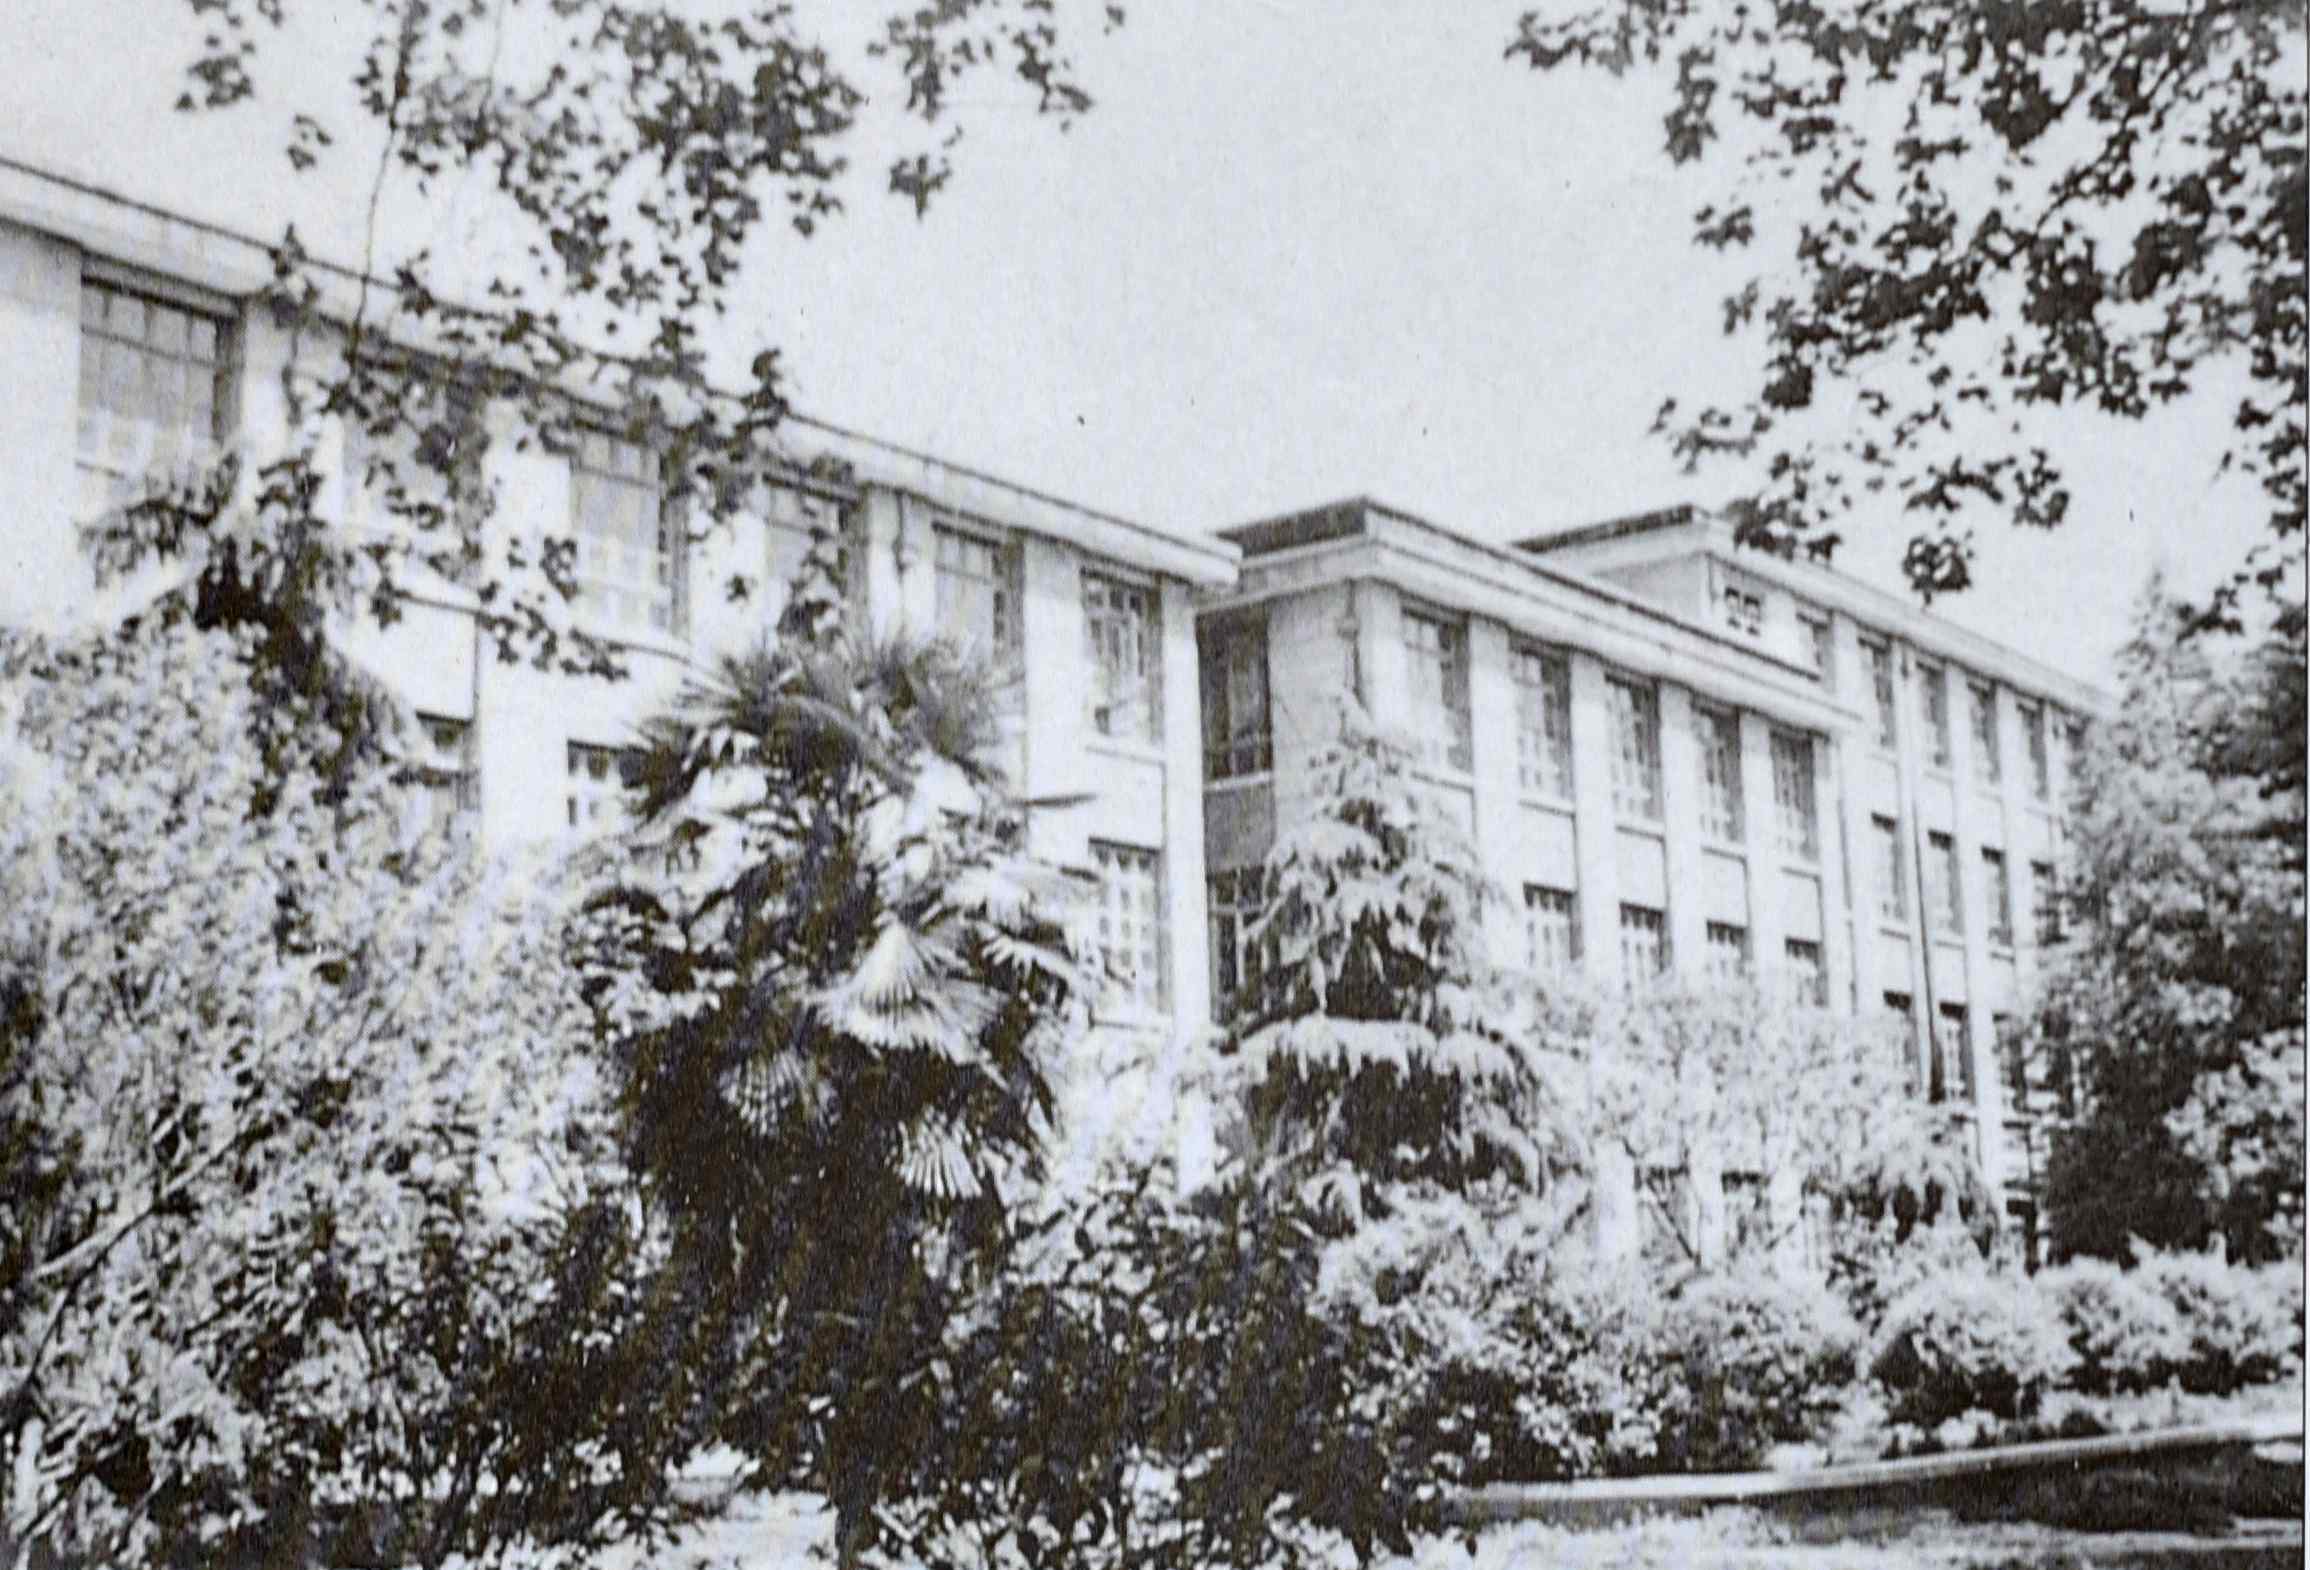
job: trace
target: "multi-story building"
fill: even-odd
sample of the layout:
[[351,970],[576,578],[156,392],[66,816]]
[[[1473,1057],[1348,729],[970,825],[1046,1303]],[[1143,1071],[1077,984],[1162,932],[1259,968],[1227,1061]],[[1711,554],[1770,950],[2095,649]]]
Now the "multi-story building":
[[1220,1008],[1243,971],[1247,880],[1306,786],[1309,754],[1329,739],[1338,694],[1352,691],[1376,718],[1418,738],[1430,791],[1472,835],[1480,861],[1511,898],[1493,949],[1504,961],[1627,983],[1652,972],[1777,974],[1844,1011],[1894,1010],[1912,1024],[1919,1093],[1968,1106],[1985,1169],[2025,1208],[2032,1153],[2009,1022],[2033,972],[2061,858],[2060,810],[2074,731],[2099,700],[2089,688],[1832,571],[1734,550],[1729,525],[1682,509],[1501,547],[1362,498],[1222,531],[1245,552],[1239,583],[1210,597],[1202,621],[1205,791],[1215,990]]

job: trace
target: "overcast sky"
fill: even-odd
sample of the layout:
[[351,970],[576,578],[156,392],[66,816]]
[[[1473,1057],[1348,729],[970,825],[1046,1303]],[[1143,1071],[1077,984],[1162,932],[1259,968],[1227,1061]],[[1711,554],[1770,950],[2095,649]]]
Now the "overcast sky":
[[[1064,135],[1000,95],[972,104],[956,178],[926,219],[875,191],[868,148],[848,213],[811,239],[770,245],[753,296],[806,411],[1113,511],[1176,527],[1205,528],[1363,492],[1468,532],[1501,539],[1683,500],[1716,501],[1741,487],[1735,468],[1684,475],[1646,430],[1664,395],[1690,402],[1735,391],[1742,366],[1716,328],[1723,271],[1684,239],[1707,174],[1673,173],[1659,153],[1659,91],[1531,72],[1501,57],[1521,4],[1370,0],[1213,0],[1133,7],[1127,28],[1078,49],[1099,106]],[[0,151],[269,237],[293,213],[307,235],[351,234],[324,186],[292,180],[266,111],[196,120],[167,113],[192,34],[166,0],[13,0],[10,48],[0,60]],[[2071,419],[2043,432],[2069,462],[2077,503],[2059,535],[2023,534],[1984,518],[1979,588],[1937,609],[2055,665],[2098,680],[2144,576],[2161,563],[2183,589],[2202,588],[2237,560],[2263,527],[2259,492],[2215,477],[2230,401],[2211,393],[2144,426]],[[1899,518],[1853,519],[1840,567],[1898,589]]]

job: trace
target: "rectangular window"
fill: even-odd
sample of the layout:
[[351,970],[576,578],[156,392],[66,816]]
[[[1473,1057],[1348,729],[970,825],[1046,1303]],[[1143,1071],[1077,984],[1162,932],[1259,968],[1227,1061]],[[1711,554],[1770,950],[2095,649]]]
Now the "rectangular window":
[[1105,1007],[1111,1011],[1141,1017],[1160,1015],[1165,1005],[1166,991],[1164,970],[1160,856],[1154,851],[1093,840],[1091,849],[1099,880],[1098,942],[1108,975]]
[[1576,896],[1571,891],[1528,884],[1524,890],[1527,968],[1537,976],[1567,975],[1576,970],[1581,956]]
[[1518,708],[1519,783],[1524,791],[1569,801],[1573,793],[1569,661],[1561,652],[1526,647],[1515,649],[1512,658]]
[[1993,1033],[2009,1109],[2017,1115],[2027,1115],[2031,1101],[2025,1038],[2010,1014],[1997,1014],[1992,1017]]
[[853,549],[850,531],[846,528],[844,503],[838,498],[790,484],[773,482],[767,485],[764,499],[769,577],[783,598],[800,578],[813,551],[819,552],[833,579],[833,587],[847,605],[862,608],[865,594],[859,553]]
[[1954,839],[1946,833],[1929,833],[1926,878],[1929,922],[1936,929],[1953,932],[1959,928],[1961,921],[1959,885],[1961,876]]
[[1912,996],[1906,992],[1888,991],[1883,994],[1883,1004],[1887,1014],[1896,1022],[1905,1051],[1904,1063],[1907,1071],[1907,1082],[1913,1095],[1917,1085],[1917,1035]]
[[1612,775],[1616,811],[1620,816],[1650,822],[1660,822],[1662,811],[1660,729],[1657,691],[1649,684],[1615,675],[1607,680],[1615,739]]
[[1743,925],[1713,921],[1707,923],[1705,935],[1707,968],[1710,975],[1721,981],[1741,980],[1748,974],[1750,961],[1749,930]]
[[2044,709],[2040,704],[2024,702],[2019,707],[2028,760],[2030,784],[2033,796],[2040,801],[2049,799],[2051,790],[2048,742]]
[[565,755],[565,827],[580,836],[620,831],[628,821],[627,791],[636,782],[643,754],[638,748],[608,746],[573,741],[567,744]]
[[1667,972],[1671,960],[1664,911],[1630,904],[1620,906],[1621,954],[1624,978],[1632,985],[1641,985]]
[[1268,773],[1273,763],[1269,701],[1267,632],[1263,613],[1206,622],[1199,629],[1205,779],[1213,781]]
[[1721,611],[1726,626],[1737,633],[1752,638],[1762,634],[1765,618],[1765,607],[1762,590],[1728,572],[1719,575],[1719,595]]
[[1935,1102],[1947,1101],[1952,1095],[1968,1104],[1974,1099],[1975,1089],[1967,1010],[1962,1003],[1946,1002],[1939,1005],[1933,1036],[1928,1087],[1929,1099]]
[[112,282],[91,278],[82,280],[76,454],[83,517],[134,499],[151,476],[182,476],[202,466],[214,454],[225,431],[230,405],[229,318]]
[[1259,947],[1250,934],[1263,908],[1263,868],[1254,866],[1213,873],[1207,883],[1211,954],[1212,998],[1215,1022],[1225,1023],[1257,984],[1261,968]]
[[2001,850],[1985,848],[1982,852],[1988,939],[1993,945],[2012,947],[2014,940],[2010,881],[2006,858]]
[[1808,862],[1818,862],[1820,849],[1813,737],[1775,729],[1771,737],[1777,842],[1783,855]]
[[1696,705],[1693,711],[1702,768],[1702,781],[1700,826],[1704,836],[1738,845],[1746,835],[1742,786],[1740,728],[1737,716],[1727,711]]
[[578,431],[571,461],[571,501],[576,550],[573,570],[579,610],[604,631],[646,631],[672,636],[683,631],[682,554],[676,515],[664,502],[657,455],[645,445],[593,429]]
[[1879,915],[1886,920],[1905,924],[1908,920],[1906,883],[1899,825],[1896,819],[1874,814],[1871,819],[1871,844],[1873,879]]
[[419,713],[417,738],[421,746],[414,761],[414,780],[427,799],[429,824],[445,832],[469,824],[479,813],[479,776],[473,753],[472,726],[462,719]]
[[936,632],[974,657],[992,662],[997,680],[1009,685],[1022,655],[1023,633],[1020,553],[1013,545],[944,525],[933,525]]
[[1083,576],[1085,617],[1093,684],[1091,721],[1094,729],[1103,736],[1160,742],[1162,721],[1159,599],[1155,588],[1087,572]]
[[1897,696],[1892,652],[1889,644],[1881,641],[1864,641],[1863,650],[1869,666],[1876,717],[1877,741],[1880,746],[1891,750],[1896,744],[1896,718]]
[[1920,663],[1918,669],[1924,710],[1926,759],[1929,768],[1948,769],[1951,753],[1951,735],[1946,672],[1940,667]]
[[1992,785],[2000,783],[2002,772],[1994,686],[1987,683],[1969,682],[1974,773],[1981,782]]
[[1784,941],[1784,961],[1797,995],[1800,999],[1816,1007],[1826,1007],[1828,1002],[1827,981],[1821,944],[1809,940],[1789,939]]
[[1406,653],[1411,727],[1422,741],[1427,763],[1464,772],[1472,768],[1472,728],[1469,691],[1467,633],[1463,624],[1406,609],[1402,617],[1402,632]]
[[2030,865],[2033,906],[2035,940],[2039,946],[2052,946],[2063,940],[2062,900],[2053,863],[2044,861],[2033,861]]
[[1834,662],[1833,625],[1829,617],[1806,613],[1800,617],[1805,636],[1806,653],[1814,670],[1818,673],[1824,684],[1833,687],[1835,677]]

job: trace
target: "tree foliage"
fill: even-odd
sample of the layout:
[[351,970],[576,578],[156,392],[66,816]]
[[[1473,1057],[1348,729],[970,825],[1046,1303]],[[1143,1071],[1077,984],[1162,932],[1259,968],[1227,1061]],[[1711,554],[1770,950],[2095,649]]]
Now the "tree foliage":
[[267,760],[254,741],[249,641],[151,622],[86,646],[11,648],[0,691],[8,759],[0,781],[0,1190],[0,1453],[11,1478],[0,1534],[21,1552],[166,1564],[333,1555],[427,1564],[516,1540],[586,1540],[612,1517],[647,1523],[664,1509],[668,1459],[636,1416],[647,1400],[601,1381],[648,1263],[615,1201],[621,1185],[604,1102],[586,1065],[587,1020],[559,946],[551,887],[510,898],[439,837],[414,837],[410,801],[375,769],[326,800],[315,758]]
[[[2185,638],[2186,615],[2155,585],[2143,598],[2137,632],[2121,656],[2123,699],[2084,752],[2074,815],[2075,866],[2066,892],[2075,924],[2046,985],[2039,1032],[2076,1062],[2084,1102],[2078,1122],[2055,1140],[2047,1203],[2057,1249],[2122,1260],[2136,1236],[2158,1247],[2195,1247],[2218,1234],[2238,1258],[2259,1259],[2298,1248],[2303,1161],[2300,1107],[2304,1050],[2302,807],[2298,718],[2299,672],[2263,651],[2233,663]],[[2273,757],[2285,760],[2273,775],[2258,772]]]
[[[1663,128],[1672,162],[1738,159],[1739,182],[1695,212],[1694,243],[1717,250],[1755,248],[1759,270],[1724,303],[1727,332],[1756,334],[1762,354],[1754,389],[1732,407],[1663,408],[1657,426],[1689,461],[1723,453],[1768,457],[1742,536],[1777,551],[1834,548],[1838,523],[1883,495],[1920,520],[1904,565],[1923,594],[1963,588],[1971,573],[1964,521],[1983,512],[2041,528],[2063,523],[2071,500],[2059,458],[2032,430],[2038,411],[2077,407],[2128,420],[2194,393],[2238,394],[2224,466],[2254,477],[2268,493],[2272,538],[2201,612],[2226,620],[2249,579],[2276,587],[2300,551],[2305,519],[2305,180],[2304,8],[2296,1],[2234,0],[2180,7],[2125,0],[1982,6],[1971,0],[1699,3],[1692,0],[1610,0],[1568,11],[1527,13],[1509,51],[1542,71],[1573,63],[1620,73],[1675,71]],[[1804,203],[1800,221],[1778,219],[1784,192]]]

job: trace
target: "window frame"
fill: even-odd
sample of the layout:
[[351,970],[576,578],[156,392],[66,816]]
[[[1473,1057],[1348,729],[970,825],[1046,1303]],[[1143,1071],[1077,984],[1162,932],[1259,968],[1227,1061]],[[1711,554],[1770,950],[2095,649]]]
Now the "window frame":
[[[1198,626],[1198,658],[1201,707],[1203,779],[1208,783],[1266,777],[1273,772],[1273,698],[1267,615],[1263,606],[1250,611],[1211,618]],[[1247,729],[1238,722],[1236,676],[1245,669],[1257,671],[1258,712],[1256,729]],[[1256,645],[1252,658],[1243,658],[1246,645]]]
[[1908,893],[1904,848],[1901,837],[1901,823],[1899,817],[1871,813],[1871,841],[1873,850],[1882,849],[1886,854],[1884,861],[1873,868],[1877,885],[1878,913],[1881,920],[1897,923],[1905,928],[1909,924]]
[[1960,854],[1955,834],[1929,830],[1927,840],[1929,853],[1925,881],[1925,918],[1928,931],[1962,932],[1965,925]]
[[[688,544],[677,502],[664,482],[663,456],[649,442],[615,430],[595,411],[580,411],[573,423],[565,459],[568,477],[569,534],[577,549],[571,563],[571,579],[580,589],[572,604],[594,634],[619,642],[636,636],[678,642],[688,637]],[[593,596],[600,590],[644,599],[646,619],[656,609],[656,587],[585,570],[588,535],[607,541],[606,531],[588,528],[586,498],[590,487],[620,486],[655,498],[651,510],[658,542],[646,553],[654,571],[662,567],[665,577],[667,626],[660,627],[651,619],[642,624],[603,613]],[[625,475],[592,460],[590,443],[633,452],[647,463],[647,476]]]
[[[1666,910],[1623,900],[1619,906],[1618,930],[1624,983],[1641,988],[1668,975],[1673,968],[1673,955]],[[1636,955],[1631,942],[1632,934],[1643,934],[1657,957],[1649,969],[1640,970],[1630,962]]]
[[2042,702],[2028,699],[2017,699],[2028,762],[2032,799],[2045,803],[2051,799],[2051,768],[2046,709]]
[[1734,848],[1745,845],[1747,830],[1741,718],[1737,710],[1696,700],[1692,706],[1700,764],[1700,798],[1699,827],[1702,837]]
[[1888,639],[1864,638],[1860,643],[1870,672],[1872,695],[1877,717],[1876,745],[1887,751],[1896,750],[1898,741],[1898,685],[1892,644]]
[[[1399,608],[1399,637],[1406,664],[1407,709],[1412,731],[1419,737],[1424,765],[1465,775],[1473,771],[1473,738],[1469,628],[1466,618],[1408,603]],[[1431,630],[1435,636],[1432,647],[1415,639],[1415,629]],[[1433,668],[1435,692],[1428,692],[1429,682],[1418,672]]]
[[1751,929],[1747,924],[1710,920],[1704,923],[1703,951],[1709,974],[1721,982],[1736,982],[1746,979],[1751,973],[1753,958]]
[[1511,644],[1510,661],[1517,702],[1519,786],[1525,795],[1561,802],[1573,801],[1576,787],[1571,716],[1571,658],[1566,650],[1519,640]]
[[1972,730],[1973,771],[1977,784],[1994,787],[2002,784],[2003,764],[1995,683],[1969,678],[1966,682]]
[[[603,743],[566,738],[563,793],[565,804],[564,833],[586,838],[624,831],[631,819],[628,795],[638,782],[636,777],[646,752],[636,745]],[[615,804],[615,816],[596,810],[584,810],[589,803],[595,808]]]
[[[229,297],[90,257],[83,257],[76,289],[75,350],[77,356],[72,461],[77,489],[73,507],[83,511],[87,492],[102,488],[107,508],[124,504],[168,456],[180,467],[208,463],[223,449],[237,425],[242,343],[240,307]],[[209,416],[205,433],[191,420],[162,421],[112,407],[102,393],[112,383],[106,364],[114,346],[135,358],[140,368],[134,395],[141,404],[150,389],[149,366],[158,360],[173,368],[187,393],[197,371],[208,386]],[[108,435],[126,426],[142,431],[142,458],[116,456],[112,442],[90,444],[89,431],[99,427]],[[171,348],[151,336],[155,310],[185,317],[186,346]],[[144,326],[135,337],[112,327],[115,300],[132,300],[142,309]],[[210,329],[212,357],[204,360],[188,347],[195,325]],[[102,321],[91,321],[91,295],[107,299]],[[186,408],[197,408],[198,400],[186,399]]]
[[[1095,1011],[1102,1018],[1138,1022],[1160,1020],[1168,1011],[1171,992],[1164,858],[1161,849],[1092,838],[1088,847],[1099,887],[1097,926],[1103,978]],[[1154,974],[1151,984],[1141,982],[1137,962],[1148,954],[1136,955],[1132,967],[1119,978],[1114,960],[1126,935],[1108,930],[1110,924],[1127,920],[1127,913],[1118,912],[1115,902],[1119,887],[1110,873],[1128,867],[1144,873],[1151,932],[1141,946],[1151,953]]]
[[1939,663],[1918,660],[1917,669],[1926,736],[1925,763],[1929,770],[1945,773],[1950,770],[1952,762],[1952,738],[1947,667]]
[[1818,777],[1818,742],[1812,734],[1776,726],[1771,729],[1769,743],[1774,791],[1776,848],[1786,858],[1818,867],[1822,853]]
[[1798,979],[1797,996],[1815,1007],[1827,1008],[1829,994],[1824,945],[1819,939],[1785,938],[1783,942],[1783,963],[1787,971]]
[[[1532,976],[1544,978],[1577,974],[1583,957],[1578,891],[1548,884],[1528,883],[1523,886],[1523,902],[1526,969]],[[1542,932],[1561,930],[1563,937],[1561,949],[1548,964],[1543,962]],[[1563,917],[1560,926],[1542,920],[1543,914]]]
[[[1108,740],[1160,747],[1164,728],[1163,599],[1159,584],[1087,565],[1081,571],[1082,607],[1091,674],[1087,719],[1094,733]],[[1111,667],[1107,642],[1102,639],[1102,625],[1131,634],[1141,669],[1133,675],[1140,692],[1124,691],[1124,674]],[[1127,726],[1120,723],[1118,715],[1135,707],[1143,712],[1143,723]]]
[[2015,947],[2015,936],[2010,863],[2002,847],[1982,846],[1980,852],[1984,872],[1987,941],[1994,947],[2009,949]]
[[[990,662],[1004,697],[1015,702],[1024,664],[1024,566],[1021,542],[1007,531],[940,510],[931,514],[933,603],[938,633],[966,652],[977,652]],[[990,627],[971,629],[969,639],[954,638],[954,615],[967,588],[983,587]],[[985,552],[987,571],[970,570],[949,558],[969,551]]]
[[[1256,938],[1249,931],[1265,910],[1265,865],[1255,863],[1213,870],[1206,874],[1207,922],[1211,968],[1211,1006],[1214,1023],[1227,1024],[1234,1016],[1239,998],[1259,984],[1264,970],[1263,955],[1267,946],[1264,935]],[[1222,980],[1229,969],[1235,973],[1232,986]]]
[[1658,683],[1619,672],[1607,674],[1607,695],[1613,735],[1611,778],[1616,819],[1655,826],[1663,824],[1665,814],[1660,701]]

